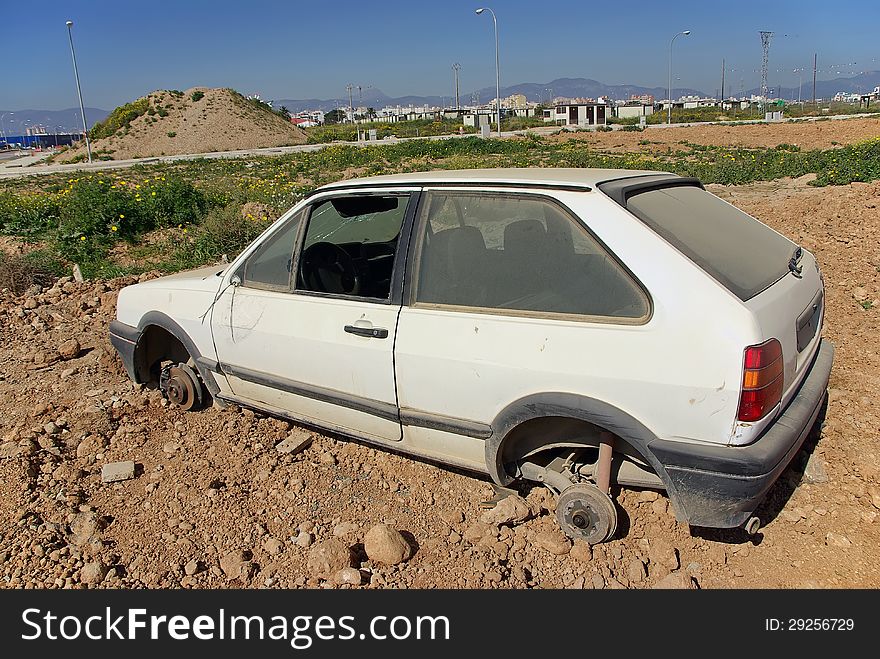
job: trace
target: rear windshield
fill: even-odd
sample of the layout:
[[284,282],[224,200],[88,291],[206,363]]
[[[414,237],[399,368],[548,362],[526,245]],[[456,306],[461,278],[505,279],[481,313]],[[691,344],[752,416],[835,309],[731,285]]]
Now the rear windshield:
[[640,219],[743,301],[750,299],[783,277],[788,271],[788,264],[796,247],[792,242],[738,209],[699,187],[680,186],[645,191],[629,197],[626,207]]

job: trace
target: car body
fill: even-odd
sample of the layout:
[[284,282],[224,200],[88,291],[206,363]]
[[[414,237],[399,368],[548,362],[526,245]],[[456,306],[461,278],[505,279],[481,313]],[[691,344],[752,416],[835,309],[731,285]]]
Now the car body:
[[[122,289],[110,335],[133,381],[159,383],[185,406],[199,401],[202,382],[211,396],[406,453],[486,473],[501,487],[523,480],[542,482],[559,494],[575,484],[587,499],[615,484],[666,490],[677,518],[696,526],[735,527],[748,523],[761,500],[800,447],[823,408],[834,348],[821,338],[825,287],[814,255],[706,191],[698,181],[662,172],[574,169],[499,169],[415,173],[357,179],[321,187],[286,213],[231,263],[153,280]],[[580,507],[565,499],[578,524]]]

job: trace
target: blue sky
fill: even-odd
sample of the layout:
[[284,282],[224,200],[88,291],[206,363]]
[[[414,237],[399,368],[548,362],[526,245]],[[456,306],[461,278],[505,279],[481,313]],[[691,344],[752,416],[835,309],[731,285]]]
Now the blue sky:
[[[197,85],[233,87],[244,93],[260,93],[263,98],[344,98],[346,83],[376,86],[388,95],[451,95],[453,87],[452,62],[461,62],[461,93],[494,85],[494,42],[491,15],[474,16],[478,2],[451,0],[433,2],[386,0],[379,2],[153,0],[149,2],[91,0],[43,1],[3,0],[0,10],[4,32],[0,42],[0,109],[62,109],[77,104],[64,20],[72,19],[85,104],[109,109],[158,88],[184,89]],[[684,0],[607,2],[491,0],[499,22],[502,85],[523,82],[546,82],[559,77],[586,77],[609,83],[666,86],[668,41],[679,30],[692,29],[692,35],[675,41],[675,85],[701,89],[711,94],[719,85],[721,59],[725,56],[734,93],[760,83],[761,50],[758,29],[776,31],[771,50],[770,84],[797,86],[796,67],[811,68],[813,52],[819,53],[820,80],[880,68],[880,1],[818,2],[814,0],[728,3]]]

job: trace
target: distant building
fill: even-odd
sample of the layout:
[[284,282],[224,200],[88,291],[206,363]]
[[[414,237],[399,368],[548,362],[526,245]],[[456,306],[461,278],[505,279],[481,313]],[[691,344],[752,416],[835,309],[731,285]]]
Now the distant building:
[[544,121],[548,123],[554,123],[558,125],[583,126],[598,125],[606,125],[607,105],[603,103],[599,103],[595,102],[572,102],[557,105],[544,111]]
[[621,105],[618,105],[615,109],[615,113],[618,118],[635,118],[643,116],[648,116],[654,113],[654,102],[648,103],[638,100],[636,101],[628,101]]

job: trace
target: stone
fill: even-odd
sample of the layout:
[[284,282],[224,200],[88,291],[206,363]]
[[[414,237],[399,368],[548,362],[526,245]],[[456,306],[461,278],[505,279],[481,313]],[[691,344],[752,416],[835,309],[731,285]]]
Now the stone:
[[863,301],[868,298],[868,294],[867,290],[863,287],[855,287],[851,293],[853,298],[858,301]]
[[829,531],[826,535],[825,541],[826,545],[839,548],[848,548],[852,546],[852,542],[845,536],[841,534],[837,534]]
[[317,543],[309,549],[307,560],[307,569],[313,576],[329,580],[342,569],[354,567],[353,555],[348,545],[336,538],[330,538]]
[[534,540],[534,544],[554,555],[560,556],[568,554],[571,549],[571,544],[569,540],[561,531],[554,530],[540,532],[536,535]]
[[107,442],[101,435],[89,434],[77,445],[76,452],[76,457],[81,458],[96,454],[107,446]]
[[656,583],[652,588],[655,589],[696,589],[696,584],[690,575],[683,572],[673,572],[668,575]]
[[263,544],[263,548],[268,554],[273,555],[278,555],[282,553],[284,545],[282,541],[274,538],[268,538]]
[[118,462],[105,464],[102,468],[101,476],[104,483],[128,480],[135,477],[135,463],[131,461]]
[[184,567],[184,571],[187,576],[191,576],[196,574],[199,570],[199,565],[196,560],[192,560],[186,563]]
[[492,525],[479,521],[468,526],[465,530],[463,536],[465,540],[472,543],[476,543],[492,529]]
[[498,526],[507,525],[514,526],[527,520],[532,514],[531,508],[526,500],[517,495],[509,495],[498,503],[495,507],[484,512],[480,519],[481,522]]
[[238,578],[246,579],[249,575],[248,570],[248,566],[251,556],[250,552],[245,550],[233,550],[221,557],[219,562],[221,570],[228,580],[232,580]]
[[300,547],[309,548],[312,544],[314,539],[312,535],[308,532],[304,531],[300,531],[297,537],[296,536],[295,544]]
[[312,441],[312,435],[301,431],[294,431],[285,439],[275,445],[275,449],[279,454],[286,455],[295,455],[303,451],[311,445]]
[[875,508],[880,509],[880,490],[877,486],[871,485],[868,489],[868,493],[871,499],[871,503]]
[[108,568],[99,560],[85,563],[80,572],[80,580],[85,583],[91,586],[96,586],[100,584],[108,574]]
[[828,476],[823,458],[817,454],[813,453],[808,460],[803,475],[804,482],[811,484],[820,484],[828,481]]
[[334,583],[341,585],[361,585],[362,581],[362,575],[358,569],[351,567],[347,567],[336,572],[333,578]]
[[404,562],[412,556],[412,549],[410,545],[398,531],[385,524],[380,523],[370,529],[364,539],[364,548],[369,560],[387,565],[394,565]]
[[570,556],[576,560],[583,562],[588,562],[592,560],[592,547],[585,540],[575,540],[573,545],[569,553]]
[[332,466],[337,464],[337,459],[332,453],[328,452],[324,452],[320,454],[319,459],[320,463],[328,466]]
[[664,498],[660,497],[653,502],[651,506],[652,510],[654,514],[661,517],[665,517],[668,513],[668,501]]
[[43,426],[43,431],[48,435],[55,435],[61,432],[61,428],[54,422],[50,421]]
[[180,450],[180,446],[177,442],[170,441],[163,444],[163,452],[170,455]]
[[661,495],[657,492],[652,490],[644,490],[639,493],[637,500],[641,503],[648,503],[653,502],[659,499]]
[[76,358],[82,350],[81,346],[78,340],[74,338],[72,338],[60,344],[57,349],[61,358],[66,360]]
[[649,557],[651,562],[665,567],[673,571],[679,568],[680,565],[678,549],[664,539],[658,539],[650,542],[649,549]]
[[644,580],[646,575],[645,564],[639,559],[632,559],[627,567],[627,577],[631,583],[639,583]]
[[349,521],[347,522],[342,522],[336,525],[333,530],[333,535],[337,537],[343,537],[355,533],[359,530],[359,526],[353,522]]

